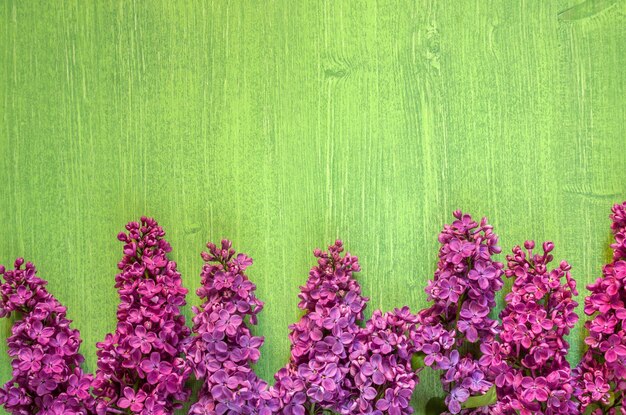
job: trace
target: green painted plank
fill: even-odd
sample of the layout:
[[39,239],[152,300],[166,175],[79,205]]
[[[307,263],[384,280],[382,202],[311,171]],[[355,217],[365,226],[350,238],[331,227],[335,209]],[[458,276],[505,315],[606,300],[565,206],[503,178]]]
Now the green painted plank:
[[[408,304],[416,310],[426,305],[423,287],[435,268],[438,232],[455,208],[490,217],[506,251],[527,239],[554,240],[557,257],[570,261],[581,287],[596,278],[608,256],[609,230],[607,217],[611,204],[626,198],[624,170],[626,66],[626,1],[561,0],[554,2],[510,1],[442,2],[432,1],[292,2],[282,1],[254,2],[7,1],[0,2],[0,201],[0,262],[9,263],[18,255],[34,261],[82,333],[88,370],[95,367],[95,343],[115,326],[116,292],[111,288],[122,246],[114,237],[126,222],[143,214],[154,215],[166,229],[187,288],[197,288],[204,242],[227,237],[256,260],[250,273],[266,306],[256,332],[267,337],[258,371],[267,380],[289,357],[288,324],[298,319],[297,292],[313,262],[311,250],[341,237],[363,264],[360,280],[371,299],[369,311]],[[439,389],[435,375],[424,374],[414,403],[419,413]],[[4,340],[0,346],[0,382],[11,377]],[[572,361],[577,359],[582,348],[582,321],[572,335]],[[8,323],[0,325],[6,339]]]

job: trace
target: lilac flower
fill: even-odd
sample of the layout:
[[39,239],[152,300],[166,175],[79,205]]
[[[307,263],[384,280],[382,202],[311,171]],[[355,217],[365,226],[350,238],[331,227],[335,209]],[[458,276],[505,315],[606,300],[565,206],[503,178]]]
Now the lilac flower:
[[407,308],[384,314],[377,310],[363,328],[359,327],[367,299],[361,295],[361,288],[352,275],[360,270],[357,258],[348,254],[342,255],[343,243],[337,240],[326,253],[318,249],[313,252],[318,259],[318,265],[311,269],[307,283],[301,289],[299,307],[307,312],[299,322],[291,326],[290,338],[292,342],[290,363],[275,375],[277,383],[271,389],[274,405],[283,415],[312,413],[319,414],[323,411],[331,411],[341,414],[399,415],[413,413],[409,403],[413,390],[418,381],[416,372],[411,368],[411,358],[414,351],[411,333],[415,331],[417,319]]
[[432,305],[419,313],[419,324],[411,336],[426,365],[442,371],[441,380],[447,394],[446,401],[450,413],[456,414],[483,413],[484,409],[464,409],[464,403],[472,396],[483,396],[492,388],[494,380],[489,369],[495,357],[481,358],[482,353],[493,353],[493,343],[499,331],[497,322],[487,317],[495,305],[495,293],[502,288],[502,263],[493,261],[492,256],[500,252],[495,235],[484,217],[479,225],[471,217],[457,210],[454,214],[456,220],[450,225],[446,225],[439,236],[440,246],[438,266],[433,280],[429,281],[426,290]]
[[346,376],[345,383],[356,386],[349,390],[351,396],[337,411],[343,414],[374,414],[376,410],[391,414],[413,414],[413,409],[409,404],[415,387],[419,380],[417,373],[411,366],[411,359],[416,350],[412,338],[416,330],[417,316],[410,313],[407,307],[382,314],[381,310],[375,310],[371,319],[367,321],[365,328],[360,331],[350,349],[350,371]]
[[603,275],[587,287],[591,293],[585,300],[584,314],[594,317],[584,325],[590,331],[585,341],[588,347],[580,363],[574,371],[576,377],[575,394],[581,405],[582,410],[595,413],[618,414],[624,411],[626,388],[626,305],[626,202],[612,206],[611,227],[615,240],[611,247],[613,251],[613,261],[603,267]]
[[184,384],[191,371],[182,355],[182,346],[190,334],[180,309],[185,303],[186,290],[182,285],[181,277],[176,268],[176,263],[168,259],[167,255],[172,249],[164,238],[165,232],[152,218],[141,217],[141,222],[131,222],[125,226],[128,233],[120,233],[117,238],[124,243],[124,256],[118,265],[120,273],[116,275],[116,287],[120,295],[120,302],[117,313],[118,322],[115,333],[107,335],[104,341],[97,344],[98,366],[93,384],[97,402],[97,414],[120,413],[122,409],[140,415],[171,413],[182,406],[181,402],[189,398],[190,390]]
[[85,358],[78,352],[81,341],[78,331],[70,328],[71,321],[66,318],[66,310],[46,289],[47,282],[37,277],[34,265],[19,258],[15,262],[13,271],[0,266],[0,275],[4,275],[4,281],[0,286],[0,317],[9,317],[15,312],[19,319],[12,328],[12,334],[8,339],[8,354],[12,357],[13,377],[0,391],[0,402],[8,412],[16,415],[35,414],[51,415],[56,414],[82,415],[93,414],[94,401],[89,392],[93,376],[84,373],[80,367]]
[[276,383],[271,391],[277,407],[283,408],[283,414],[304,412],[309,413],[315,408],[334,410],[338,412],[348,398],[350,385],[345,384],[346,375],[350,368],[350,358],[347,347],[354,342],[360,329],[356,323],[363,319],[363,312],[367,299],[361,295],[361,288],[352,275],[360,270],[357,258],[348,254],[342,257],[343,247],[342,241],[337,241],[327,253],[317,249],[313,253],[318,259],[318,265],[311,269],[306,285],[301,287],[299,307],[307,312],[299,322],[290,326],[291,356],[289,364],[275,375]]
[[540,402],[544,402],[548,400],[548,393],[547,382],[544,376],[535,378],[537,379],[527,376],[522,379],[521,386],[523,389],[521,393],[521,396],[524,401],[533,403],[531,402],[535,401]]
[[123,393],[123,397],[118,399],[118,406],[121,408],[128,408],[132,411],[137,413],[141,412],[144,406],[144,402],[147,396],[143,390],[139,390],[136,394],[135,390],[129,387],[125,387]]
[[571,277],[569,264],[564,261],[550,271],[549,266],[553,259],[551,252],[555,245],[550,242],[543,243],[543,253],[532,253],[536,245],[532,240],[524,243],[525,250],[518,246],[507,257],[508,264],[505,272],[507,277],[515,278],[512,290],[505,298],[506,306],[500,315],[502,322],[499,341],[484,349],[486,353],[480,360],[491,368],[491,375],[496,378],[498,401],[493,409],[496,413],[506,415],[525,414],[576,414],[581,412],[572,399],[572,376],[566,354],[569,346],[565,338],[578,319],[574,311],[577,304],[572,298],[577,294],[575,281]]
[[142,361],[140,366],[144,373],[147,375],[146,378],[149,384],[156,384],[160,380],[168,379],[168,375],[173,371],[172,365],[166,361],[161,361],[161,355],[157,352],[152,352],[149,359],[145,359]]
[[237,329],[242,323],[243,319],[238,315],[232,315],[226,310],[220,310],[218,314],[220,319],[215,323],[215,329],[219,332],[226,332],[227,335],[232,336],[237,333]]
[[201,286],[196,293],[205,302],[199,307],[194,307],[193,330],[195,335],[185,345],[185,351],[189,365],[198,379],[203,381],[198,400],[190,409],[190,414],[246,414],[269,415],[277,409],[277,401],[272,402],[267,383],[256,376],[250,366],[259,359],[263,338],[252,336],[249,326],[257,323],[257,314],[263,309],[263,303],[253,295],[256,288],[244,273],[247,267],[252,264],[252,260],[244,254],[236,255],[229,241],[223,240],[220,248],[211,243],[206,244],[210,251],[202,254],[205,263],[201,275]]
[[146,328],[142,325],[135,327],[134,336],[130,337],[128,342],[131,347],[135,348],[139,348],[144,355],[149,353],[152,349],[152,345],[157,339],[157,335],[153,332],[148,332]]
[[452,413],[457,413],[461,412],[461,403],[465,402],[469,398],[470,394],[468,390],[462,387],[456,387],[451,390],[447,399],[449,408]]

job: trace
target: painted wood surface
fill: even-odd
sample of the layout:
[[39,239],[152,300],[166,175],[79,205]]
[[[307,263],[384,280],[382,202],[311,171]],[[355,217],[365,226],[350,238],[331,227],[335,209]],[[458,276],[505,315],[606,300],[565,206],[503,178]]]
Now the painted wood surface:
[[[424,288],[435,267],[438,232],[456,208],[491,219],[505,252],[526,239],[554,240],[557,257],[570,261],[584,297],[584,285],[599,276],[602,264],[608,259],[610,205],[625,199],[626,0],[509,1],[265,1],[162,2],[154,1],[4,1],[0,3],[0,261],[8,265],[18,255],[34,262],[83,335],[87,369],[95,369],[95,343],[114,329],[117,295],[112,285],[123,246],[114,238],[127,222],[147,213],[164,225],[186,286],[193,291],[199,286],[200,254],[206,241],[227,237],[256,260],[249,273],[266,305],[256,333],[267,337],[257,372],[268,380],[289,358],[288,325],[298,319],[297,293],[314,261],[311,252],[341,237],[363,264],[359,279],[371,300],[368,312],[408,304],[416,311],[426,305]],[[429,398],[441,394],[436,375],[425,371],[414,400],[418,415]],[[0,382],[11,377],[5,342],[10,323],[3,321],[0,345]],[[577,361],[583,345],[582,320],[571,336],[573,362]]]

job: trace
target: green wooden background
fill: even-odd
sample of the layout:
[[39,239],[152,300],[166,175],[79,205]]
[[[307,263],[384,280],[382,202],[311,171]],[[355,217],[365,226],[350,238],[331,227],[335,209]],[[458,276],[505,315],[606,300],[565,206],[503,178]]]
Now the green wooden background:
[[[145,214],[155,216],[165,228],[187,288],[197,288],[204,242],[227,237],[256,260],[249,273],[266,305],[256,332],[267,337],[257,371],[267,379],[288,360],[288,325],[298,319],[297,292],[313,262],[311,251],[340,237],[363,264],[360,282],[371,299],[369,311],[409,304],[415,311],[426,305],[423,289],[435,266],[438,231],[457,208],[491,219],[505,251],[529,238],[555,241],[557,257],[570,260],[584,296],[584,284],[596,278],[608,257],[610,205],[625,198],[626,1],[602,0],[512,1],[218,1],[208,2],[124,1],[0,1],[0,262],[7,264],[20,255],[34,262],[83,335],[88,370],[95,367],[95,343],[115,327],[116,293],[112,286],[122,246],[114,237],[126,222]],[[425,371],[414,402],[420,414],[427,400],[439,393],[436,376]],[[1,323],[0,382],[11,377],[5,342],[10,324]],[[582,321],[572,335],[572,362],[581,354]]]

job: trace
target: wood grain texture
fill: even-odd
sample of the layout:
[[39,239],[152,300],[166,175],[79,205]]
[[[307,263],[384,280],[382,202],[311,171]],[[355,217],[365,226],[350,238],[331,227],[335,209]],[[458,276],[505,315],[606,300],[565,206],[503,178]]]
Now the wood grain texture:
[[[317,2],[11,1],[0,1],[0,262],[7,264],[20,255],[34,262],[81,332],[87,369],[95,368],[95,343],[115,327],[116,294],[113,284],[122,245],[114,238],[127,221],[151,214],[165,227],[186,286],[194,291],[198,284],[204,242],[227,237],[256,260],[249,273],[266,305],[256,332],[267,337],[257,372],[267,379],[288,360],[288,324],[298,320],[297,293],[314,261],[310,252],[339,238],[362,260],[361,284],[371,300],[368,312],[409,304],[415,311],[426,305],[423,288],[435,268],[438,232],[455,208],[491,219],[505,251],[527,239],[555,241],[557,257],[570,261],[584,297],[584,285],[597,277],[608,257],[610,205],[625,199],[626,0],[490,1],[443,2],[432,0],[406,1]],[[441,392],[435,375],[425,371],[413,402],[421,415],[427,400]],[[11,377],[5,342],[10,323],[3,321],[0,345],[0,382]],[[573,363],[578,360],[583,344],[582,320],[571,336]]]

